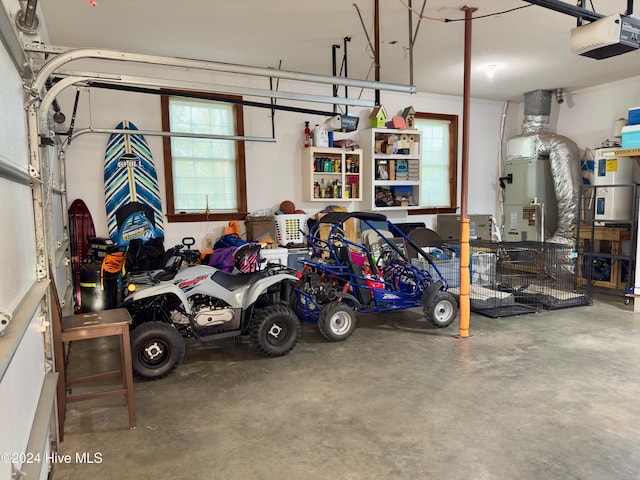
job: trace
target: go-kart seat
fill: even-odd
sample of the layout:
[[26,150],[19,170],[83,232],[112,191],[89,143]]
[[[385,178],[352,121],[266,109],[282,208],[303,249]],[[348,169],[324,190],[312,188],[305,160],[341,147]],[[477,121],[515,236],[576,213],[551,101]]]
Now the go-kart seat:
[[[427,228],[416,228],[410,232],[407,236],[411,241],[419,247],[441,247],[443,242],[442,237],[436,232]],[[410,258],[417,258],[418,256],[417,250],[407,243],[407,253]]]
[[365,305],[369,304],[372,300],[371,293],[363,276],[362,268],[358,264],[354,262],[349,249],[347,246],[342,246],[337,248],[338,257],[342,265],[347,266],[349,270],[355,277],[354,293],[361,303]]
[[373,258],[377,266],[381,253],[382,247],[384,243],[384,238],[393,238],[393,234],[386,230],[379,230],[380,234],[375,231],[370,229],[362,232],[361,236],[362,242],[367,249],[372,253]]

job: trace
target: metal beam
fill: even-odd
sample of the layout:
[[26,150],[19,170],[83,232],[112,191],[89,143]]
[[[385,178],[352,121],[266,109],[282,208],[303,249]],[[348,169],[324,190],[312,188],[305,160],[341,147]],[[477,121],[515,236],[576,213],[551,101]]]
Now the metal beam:
[[37,97],[42,95],[46,80],[50,76],[64,65],[75,60],[89,58],[149,64],[172,67],[188,68],[237,74],[271,77],[299,81],[355,87],[409,93],[415,93],[416,89],[414,86],[330,76],[275,69],[206,61],[173,57],[168,57],[100,49],[79,49],[62,53],[46,63],[37,74],[31,86],[31,94]]
[[31,187],[34,182],[41,183],[40,179],[31,175],[25,170],[12,163],[3,160],[2,156],[0,156],[0,177],[4,178],[23,185]]
[[70,86],[88,81],[97,81],[117,84],[149,87],[179,89],[197,90],[202,92],[221,93],[274,98],[322,103],[350,105],[364,107],[373,107],[374,103],[369,100],[348,99],[316,95],[311,95],[294,92],[285,92],[224,85],[218,85],[187,81],[156,79],[147,77],[107,74],[95,72],[59,72],[55,75],[61,75],[66,77],[59,81],[42,96],[39,108],[39,122],[41,129],[45,127],[49,110],[59,93]]
[[113,83],[161,88],[186,89],[207,92],[240,95],[252,97],[260,97],[321,103],[345,105],[363,107],[374,107],[373,101],[350,98],[326,96],[284,91],[259,89],[241,86],[214,84],[184,80],[174,80],[114,74],[108,74],[96,72],[84,72],[66,71],[60,70],[55,75],[67,77],[87,78],[89,80],[113,81]]
[[[173,137],[196,138],[224,140],[262,142],[275,143],[276,139],[272,137],[239,136],[233,135],[206,134],[183,132],[139,130],[135,130],[104,128],[85,128],[76,131],[71,134],[71,139],[74,139],[82,135],[91,133],[106,134],[125,134],[151,136]],[[66,147],[72,142],[67,142],[63,147],[63,152],[66,152]]]
[[605,16],[603,15],[562,1],[556,0],[523,0],[529,3],[562,13],[578,18],[590,21],[595,21]]

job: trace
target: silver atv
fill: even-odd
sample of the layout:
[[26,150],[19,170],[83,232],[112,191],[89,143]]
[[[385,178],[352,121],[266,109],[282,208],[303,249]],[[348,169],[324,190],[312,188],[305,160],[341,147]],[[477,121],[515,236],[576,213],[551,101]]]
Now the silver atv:
[[[301,335],[301,327],[298,318],[288,305],[297,277],[291,274],[293,270],[283,266],[268,264],[261,269],[248,273],[228,273],[208,265],[191,265],[133,275],[127,278],[125,288],[127,295],[120,306],[128,309],[133,319],[131,335],[133,369],[138,376],[148,379],[158,379],[167,375],[180,365],[185,355],[185,338],[194,337],[203,342],[207,342],[230,337],[244,336],[256,350],[267,357],[281,356],[291,352]],[[183,265],[180,252],[176,252],[172,265]]]

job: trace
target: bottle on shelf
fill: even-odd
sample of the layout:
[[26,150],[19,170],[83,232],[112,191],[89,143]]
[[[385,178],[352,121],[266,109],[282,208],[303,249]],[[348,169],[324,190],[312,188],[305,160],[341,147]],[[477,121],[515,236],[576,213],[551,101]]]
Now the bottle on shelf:
[[304,136],[304,144],[305,148],[310,147],[311,145],[311,131],[309,125],[309,121],[305,121]]

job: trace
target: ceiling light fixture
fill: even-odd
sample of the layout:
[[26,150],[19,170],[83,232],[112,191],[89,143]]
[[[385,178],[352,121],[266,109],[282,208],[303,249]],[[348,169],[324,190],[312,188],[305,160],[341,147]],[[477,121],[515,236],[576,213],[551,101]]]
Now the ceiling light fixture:
[[497,65],[493,64],[491,64],[487,66],[487,69],[486,74],[489,79],[493,79],[495,75],[497,69]]

